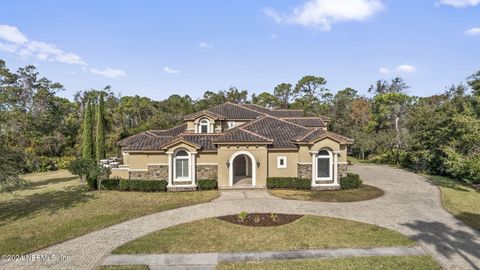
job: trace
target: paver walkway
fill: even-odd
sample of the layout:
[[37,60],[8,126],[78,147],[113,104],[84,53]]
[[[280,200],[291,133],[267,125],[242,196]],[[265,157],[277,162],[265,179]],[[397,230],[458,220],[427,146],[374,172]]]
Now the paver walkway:
[[150,269],[168,268],[175,269],[181,268],[192,269],[214,269],[217,264],[223,262],[240,262],[253,261],[276,260],[301,259],[328,258],[356,257],[379,256],[416,256],[425,255],[425,251],[417,247],[384,247],[382,248],[349,248],[329,249],[282,251],[251,252],[237,253],[209,253],[187,254],[161,254],[139,255],[134,254],[130,255],[111,255],[105,258],[102,265],[148,265]]
[[441,202],[439,189],[425,180],[422,176],[402,170],[380,165],[354,165],[348,170],[360,174],[366,183],[385,190],[385,195],[374,200],[350,203],[334,203],[285,200],[274,198],[265,191],[223,191],[220,198],[212,202],[156,213],[111,226],[46,248],[34,253],[44,255],[49,254],[69,256],[68,260],[19,262],[11,263],[0,262],[0,269],[93,269],[115,248],[135,239],[158,230],[179,224],[210,217],[236,214],[242,211],[253,212],[268,212],[319,215],[344,218],[374,224],[398,231],[418,241],[421,247],[439,261],[445,269],[480,269],[480,232],[458,220],[444,209]]

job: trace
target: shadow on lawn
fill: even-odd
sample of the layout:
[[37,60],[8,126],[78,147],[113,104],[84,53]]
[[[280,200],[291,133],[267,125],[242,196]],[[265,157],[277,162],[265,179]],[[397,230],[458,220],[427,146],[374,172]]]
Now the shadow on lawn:
[[474,261],[472,261],[472,258],[480,258],[480,244],[472,240],[480,236],[463,231],[453,229],[440,222],[434,222],[416,221],[412,223],[401,224],[418,233],[411,237],[413,240],[423,242],[435,246],[437,252],[450,259],[452,254],[458,254],[465,259],[465,261],[469,264],[471,268],[478,270],[480,266]]
[[86,202],[94,198],[94,196],[81,187],[73,186],[60,191],[52,191],[32,194],[27,196],[7,201],[0,204],[0,220],[3,221],[0,225],[2,225],[7,220],[16,220],[21,218],[28,217],[42,211],[46,211],[52,214],[62,209],[66,209],[74,206],[80,203]]
[[464,184],[458,181],[444,177],[440,176],[426,175],[424,175],[429,181],[431,184],[439,186],[453,189],[458,191],[469,192],[469,190],[465,188]]

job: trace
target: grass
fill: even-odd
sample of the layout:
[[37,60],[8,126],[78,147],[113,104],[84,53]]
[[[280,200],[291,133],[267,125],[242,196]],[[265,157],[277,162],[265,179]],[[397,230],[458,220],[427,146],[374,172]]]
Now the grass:
[[351,189],[334,190],[330,191],[306,190],[268,190],[272,195],[286,199],[299,200],[309,201],[332,202],[353,202],[373,199],[381,196],[384,194],[383,190],[372,186],[366,185],[361,185],[359,188]]
[[65,170],[52,172],[32,174],[25,177],[31,183],[28,187],[9,193],[0,193],[0,255],[13,254],[25,254],[77,236],[133,218],[152,213],[209,201],[218,196],[218,192],[214,191],[171,193],[151,193],[108,191],[89,191],[82,188],[78,177],[72,175]]
[[215,218],[211,218],[180,225],[164,229],[137,239],[122,246],[113,251],[114,254],[141,254],[164,253],[192,253],[215,252],[240,252],[282,250],[318,249],[327,248],[345,248],[349,247],[356,248],[394,246],[413,246],[415,242],[399,233],[387,229],[372,225],[353,221],[327,217],[306,216],[286,225],[271,227],[252,227],[232,224]]
[[97,270],[149,270],[149,267],[146,265],[108,265],[106,266],[101,266],[97,267]]
[[428,175],[423,175],[428,179],[440,187],[441,191],[443,204],[446,209],[458,218],[460,219],[474,228],[480,230],[480,192],[477,192],[471,187],[464,185],[458,181],[447,177]]
[[431,257],[425,256],[403,256],[401,257],[391,256],[389,257],[361,257],[334,259],[319,259],[297,260],[283,260],[256,262],[236,263],[222,263],[218,265],[217,270],[227,270],[240,269],[244,270],[257,269],[267,270],[288,269],[303,269],[308,270],[312,269],[325,270],[348,270],[352,269],[361,270],[381,270],[385,269],[394,270],[439,270],[442,268]]

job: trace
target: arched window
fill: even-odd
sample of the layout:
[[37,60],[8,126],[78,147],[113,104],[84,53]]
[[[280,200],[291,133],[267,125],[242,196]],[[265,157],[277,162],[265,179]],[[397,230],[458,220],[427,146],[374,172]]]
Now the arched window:
[[189,155],[185,150],[181,150],[176,153],[176,154],[174,158],[174,165],[175,179],[188,179],[189,177]]
[[332,155],[330,151],[324,150],[322,150],[318,152],[317,157],[317,180],[332,180]]
[[209,133],[209,128],[210,124],[209,120],[205,119],[202,119],[199,123],[199,133]]

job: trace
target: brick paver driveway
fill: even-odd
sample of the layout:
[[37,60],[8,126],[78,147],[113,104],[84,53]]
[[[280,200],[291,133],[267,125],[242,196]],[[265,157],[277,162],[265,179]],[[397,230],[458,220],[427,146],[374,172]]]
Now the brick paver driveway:
[[0,269],[91,269],[96,267],[114,248],[144,235],[173,225],[210,217],[239,213],[240,211],[259,212],[295,213],[339,217],[373,224],[399,231],[418,241],[423,248],[440,262],[445,269],[479,269],[480,261],[480,232],[469,227],[442,208],[439,189],[428,183],[426,179],[416,174],[385,166],[371,165],[355,165],[348,168],[352,172],[359,173],[366,183],[382,188],[385,192],[384,196],[373,200],[353,203],[332,203],[285,200],[273,197],[264,191],[231,191],[223,192],[220,198],[212,202],[167,211],[149,215],[108,227],[44,249],[34,253],[44,255],[49,254],[69,256],[67,260],[57,260],[48,262],[36,261],[10,263],[0,262]]

